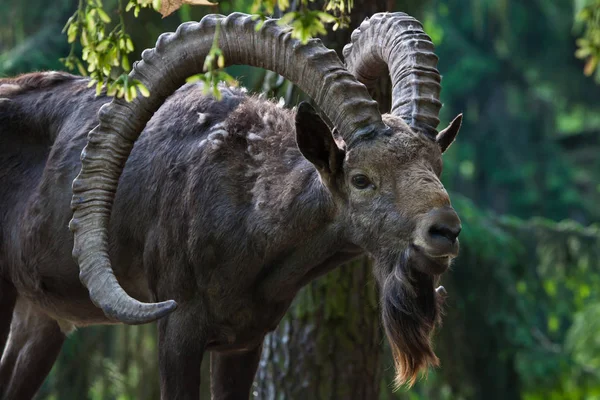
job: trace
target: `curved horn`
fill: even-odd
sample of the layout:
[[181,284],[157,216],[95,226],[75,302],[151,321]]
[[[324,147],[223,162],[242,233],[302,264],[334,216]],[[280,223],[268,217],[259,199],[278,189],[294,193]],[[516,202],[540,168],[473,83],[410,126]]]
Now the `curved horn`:
[[439,99],[441,77],[436,67],[438,59],[434,52],[433,42],[424,32],[420,22],[404,13],[397,13],[379,13],[365,20],[351,35],[351,43],[344,47],[343,54],[348,70],[354,74],[358,80],[370,88],[374,87],[378,79],[389,69],[392,82],[392,102],[391,113],[404,119],[413,129],[424,133],[434,139],[439,121],[438,117],[441,106]]
[[138,96],[131,104],[117,98],[99,110],[99,125],[90,132],[88,142],[81,155],[82,169],[73,183],[72,208],[74,212],[70,227],[74,234],[73,256],[79,264],[81,281],[88,288],[92,301],[101,308],[109,318],[131,324],[150,322],[167,314],[176,308],[176,304],[173,300],[157,303],[142,303],[129,296],[119,284],[114,275],[108,253],[108,229],[111,209],[119,178],[135,141],[143,130],[147,122],[168,96],[185,83],[187,77],[202,71],[204,60],[210,49],[216,29],[219,24],[219,44],[228,65],[243,64],[260,67],[274,71],[295,83],[311,97],[337,128],[348,144],[365,134],[385,128],[376,104],[369,95],[364,85],[360,84],[346,69],[333,50],[326,49],[319,40],[312,40],[304,45],[291,37],[290,28],[279,26],[276,20],[268,20],[257,30],[258,21],[248,15],[236,13],[229,16],[209,15],[197,23],[184,23],[173,33],[162,34],[159,38],[155,48],[142,53],[142,60],[134,65],[130,78],[142,81],[151,92],[148,98]]

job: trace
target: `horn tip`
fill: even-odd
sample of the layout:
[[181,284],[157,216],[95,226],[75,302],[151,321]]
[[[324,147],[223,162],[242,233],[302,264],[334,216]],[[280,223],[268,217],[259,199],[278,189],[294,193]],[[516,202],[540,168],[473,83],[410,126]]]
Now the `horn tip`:
[[[109,319],[130,325],[138,325],[153,322],[166,316],[175,310],[178,305],[176,301],[172,300],[165,301],[153,304],[148,304],[140,303],[139,307],[142,308],[138,312],[128,313],[122,313],[117,308],[110,304],[102,304],[100,307]],[[150,308],[150,311],[145,309]]]

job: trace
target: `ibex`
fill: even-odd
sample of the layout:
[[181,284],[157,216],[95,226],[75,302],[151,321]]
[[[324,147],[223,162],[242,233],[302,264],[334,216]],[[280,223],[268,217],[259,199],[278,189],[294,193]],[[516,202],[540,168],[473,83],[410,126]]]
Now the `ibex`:
[[[345,64],[316,38],[303,45],[291,37],[290,29],[268,19],[257,31],[258,20],[238,12],[227,17],[210,14],[197,23],[183,23],[176,32],[161,35],[154,49],[144,51],[129,77],[142,81],[150,91],[149,98],[139,97],[132,102],[96,95],[86,79],[62,73],[34,73],[0,81],[0,346],[4,347],[0,368],[0,398],[23,399],[34,396],[57,357],[66,334],[75,327],[112,323],[143,324],[158,319],[160,383],[162,399],[198,399],[202,354],[211,351],[212,396],[217,399],[248,399],[265,334],[275,328],[300,288],[339,265],[364,253],[371,255],[381,295],[382,319],[395,359],[398,383],[413,383],[421,370],[438,363],[429,339],[439,317],[440,296],[434,287],[457,253],[461,223],[440,180],[443,153],[459,131],[461,115],[438,134],[440,78],[432,43],[419,22],[403,13],[381,13],[363,22],[344,51]],[[305,102],[293,111],[232,88],[222,88],[222,101],[203,94],[200,84],[184,84],[187,77],[200,71],[218,26],[220,47],[228,64],[246,64],[272,70],[293,82],[315,101],[324,118]],[[367,89],[388,70],[392,81],[392,113],[382,115]]]

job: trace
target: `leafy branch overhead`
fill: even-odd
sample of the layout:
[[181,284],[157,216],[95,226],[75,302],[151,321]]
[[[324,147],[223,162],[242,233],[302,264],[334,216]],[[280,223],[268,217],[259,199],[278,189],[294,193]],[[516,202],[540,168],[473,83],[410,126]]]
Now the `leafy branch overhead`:
[[584,71],[585,75],[590,76],[595,73],[595,77],[596,81],[600,82],[600,69],[597,68],[600,61],[600,0],[588,0],[586,1],[576,1],[577,8],[576,13],[576,20],[583,28],[583,32],[582,37],[577,40],[578,49],[575,54],[578,58],[586,60]]
[[[101,0],[80,0],[77,11],[68,20],[63,30],[66,34],[71,47],[70,55],[60,60],[70,69],[77,69],[81,75],[91,76],[90,86],[95,84],[97,96],[105,87],[108,95],[123,97],[129,102],[136,97],[138,91],[147,97],[148,91],[139,80],[129,80],[125,72],[131,69],[128,55],[135,49],[130,36],[126,33],[123,15],[124,11],[120,0],[118,4],[119,21],[115,25],[104,8]],[[126,10],[133,9],[137,16],[140,8],[152,6],[152,1],[138,2],[132,0],[126,5]],[[76,55],[76,43],[78,39],[82,47],[81,57]]]
[[[132,11],[137,18],[142,8],[152,8],[164,17],[170,15],[185,5],[218,6],[218,0],[128,0],[125,6],[122,0],[118,0],[116,10],[106,10],[101,0],[80,0],[77,11],[68,20],[63,30],[66,34],[71,47],[69,55],[61,60],[65,66],[72,70],[78,70],[80,74],[91,77],[90,86],[95,85],[98,96],[105,89],[107,94],[131,101],[140,93],[146,97],[150,94],[141,81],[130,79],[127,75],[131,68],[129,56],[134,50],[134,44],[126,30],[124,14]],[[353,0],[328,0],[322,10],[313,10],[308,6],[315,0],[301,0],[297,10],[291,10],[282,14],[280,23],[292,26],[292,36],[304,43],[314,36],[326,34],[326,25],[331,24],[333,30],[349,26],[349,13],[353,5]],[[218,30],[203,67],[204,73],[190,77],[188,81],[203,80],[206,94],[210,92],[216,97],[220,97],[218,83],[224,81],[230,85],[235,85],[235,80],[223,70],[225,63],[224,56],[218,46]],[[289,0],[253,0],[252,11],[258,19],[264,20],[282,10],[289,10],[290,6]],[[82,48],[81,57],[76,53],[78,41]],[[114,22],[109,15],[118,14],[118,23]]]

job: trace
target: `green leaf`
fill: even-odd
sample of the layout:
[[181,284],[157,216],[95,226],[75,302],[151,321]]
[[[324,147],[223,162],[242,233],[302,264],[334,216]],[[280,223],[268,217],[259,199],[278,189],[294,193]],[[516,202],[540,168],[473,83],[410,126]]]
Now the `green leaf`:
[[112,97],[116,95],[118,88],[118,86],[116,82],[114,82],[108,87],[107,91],[107,95]]
[[334,16],[324,12],[318,12],[318,14],[317,14],[320,20],[325,23],[332,23],[336,21],[336,19]]
[[84,30],[81,32],[81,36],[80,40],[82,45],[84,46],[88,46],[89,44],[88,35],[86,30]]
[[68,39],[68,43],[72,43],[76,41],[78,30],[77,25],[73,24],[69,26],[67,33]]
[[575,56],[580,59],[583,59],[587,57],[591,54],[591,49],[589,48],[580,48],[575,52]]
[[96,23],[94,17],[94,10],[93,10],[86,14],[86,30],[92,32],[96,30]]
[[127,91],[129,95],[130,100],[127,101],[131,101],[137,97],[137,93],[136,86],[132,84],[127,89]]
[[106,39],[103,39],[96,47],[96,51],[100,52],[104,52],[108,47],[108,46],[112,44],[110,40]]
[[186,79],[186,83],[192,83],[197,82],[203,80],[202,77],[205,75],[201,74],[196,74],[191,76]]
[[136,80],[135,83],[136,86],[140,93],[145,97],[149,97],[150,95],[150,93],[146,86],[141,82]]
[[288,12],[281,17],[278,22],[279,25],[288,25],[297,18],[298,13],[296,12]]
[[127,37],[125,41],[126,45],[126,50],[127,48],[128,52],[132,52],[134,50],[134,46],[132,40],[131,41],[130,37]]
[[81,76],[87,76],[87,73],[83,64],[80,60],[77,59],[76,61],[76,65],[79,72]]
[[98,14],[101,20],[106,24],[110,23],[111,21],[111,19],[102,8],[96,8]]
[[127,55],[123,55],[121,61],[121,65],[124,71],[128,72],[132,69],[131,68],[128,57]]

